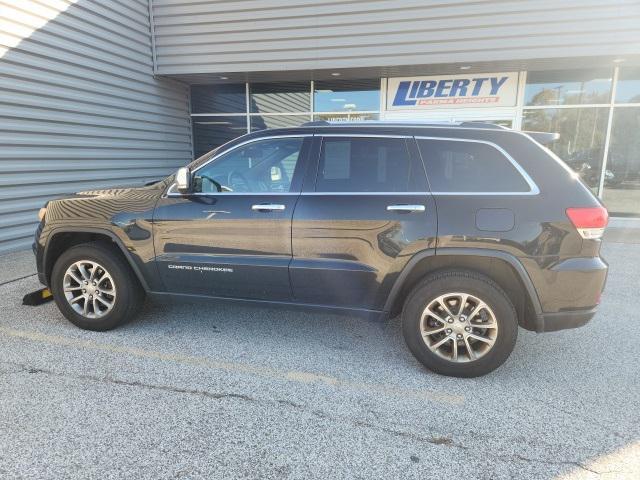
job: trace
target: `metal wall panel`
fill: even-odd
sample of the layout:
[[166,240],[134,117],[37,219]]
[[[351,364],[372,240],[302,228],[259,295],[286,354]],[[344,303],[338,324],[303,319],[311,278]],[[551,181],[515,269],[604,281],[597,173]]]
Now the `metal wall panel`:
[[428,2],[421,0],[229,0],[184,2],[180,0],[152,0],[156,48],[157,70],[160,74],[183,74],[276,71],[431,64],[440,63],[499,61],[584,56],[640,54],[640,2],[636,0],[510,0],[487,0],[483,1],[443,0]]
[[148,0],[0,0],[0,253],[27,247],[31,244],[38,210],[47,199],[81,190],[141,183],[165,176],[191,159],[192,153],[187,86],[174,81],[154,78],[153,72]]

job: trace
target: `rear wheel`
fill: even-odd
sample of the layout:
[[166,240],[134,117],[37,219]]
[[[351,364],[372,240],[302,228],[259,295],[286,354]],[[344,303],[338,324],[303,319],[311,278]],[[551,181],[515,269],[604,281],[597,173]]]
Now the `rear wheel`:
[[404,338],[409,348],[417,359],[432,371],[445,375],[463,377],[473,377],[486,374],[499,367],[507,359],[514,347],[517,336],[518,325],[516,312],[509,298],[501,288],[486,276],[467,271],[446,271],[427,276],[410,294],[404,304],[402,325]]
[[59,310],[75,325],[86,330],[103,331],[115,328],[134,317],[141,307],[144,297],[144,293],[137,279],[120,254],[113,248],[101,242],[94,242],[75,246],[64,252],[55,263],[51,278],[52,292]]

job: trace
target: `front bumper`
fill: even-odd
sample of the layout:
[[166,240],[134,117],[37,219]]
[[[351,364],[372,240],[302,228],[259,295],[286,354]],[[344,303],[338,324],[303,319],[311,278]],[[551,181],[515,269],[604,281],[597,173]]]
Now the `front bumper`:
[[44,267],[44,245],[43,240],[41,237],[42,231],[45,223],[41,221],[35,233],[35,237],[32,246],[32,250],[35,256],[36,266],[39,282],[47,287],[46,275]]

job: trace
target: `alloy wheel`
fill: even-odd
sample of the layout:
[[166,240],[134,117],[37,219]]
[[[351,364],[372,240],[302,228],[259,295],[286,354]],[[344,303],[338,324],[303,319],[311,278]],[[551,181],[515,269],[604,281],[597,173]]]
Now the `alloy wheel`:
[[87,318],[94,319],[103,317],[113,310],[116,299],[116,288],[112,277],[104,267],[96,262],[88,260],[80,260],[69,266],[63,277],[63,290],[66,300],[75,312]]
[[422,339],[431,352],[449,361],[459,363],[475,361],[487,354],[493,347],[496,341],[498,333],[498,324],[493,310],[481,299],[473,295],[466,293],[453,292],[442,295],[432,300],[426,307],[421,316],[420,327]]

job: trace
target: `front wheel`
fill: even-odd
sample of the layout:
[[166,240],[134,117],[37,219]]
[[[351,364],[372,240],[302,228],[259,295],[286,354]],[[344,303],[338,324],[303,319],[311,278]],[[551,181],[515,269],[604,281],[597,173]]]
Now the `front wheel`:
[[114,248],[100,242],[94,242],[75,246],[64,252],[55,263],[51,277],[52,292],[57,306],[67,319],[80,328],[97,331],[111,330],[134,317],[141,306],[144,298],[144,293],[135,275],[119,253]]
[[417,285],[407,298],[402,313],[402,330],[407,345],[416,358],[429,369],[440,374],[459,377],[475,377],[489,373],[504,363],[513,349],[516,341],[518,326],[516,311],[506,293],[488,277],[469,271],[446,271],[430,275]]

